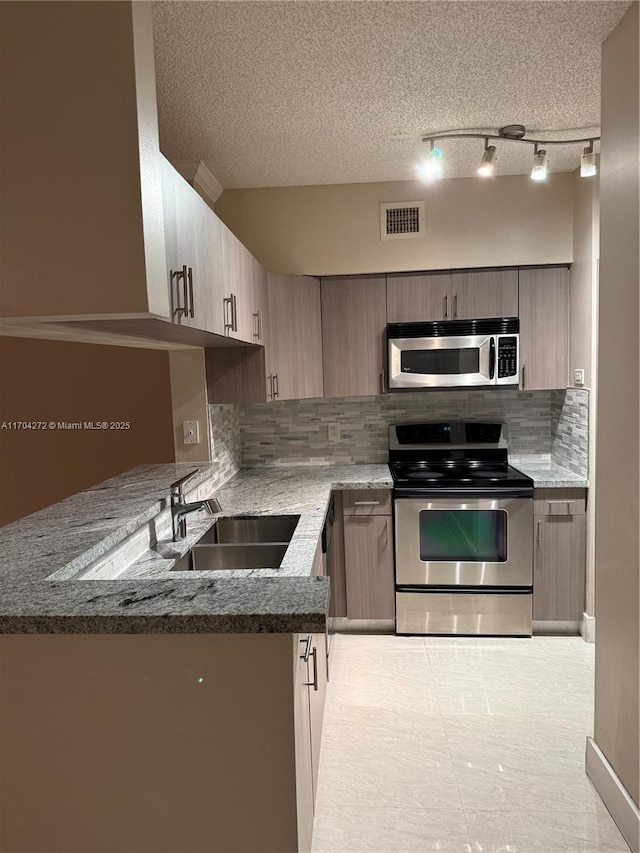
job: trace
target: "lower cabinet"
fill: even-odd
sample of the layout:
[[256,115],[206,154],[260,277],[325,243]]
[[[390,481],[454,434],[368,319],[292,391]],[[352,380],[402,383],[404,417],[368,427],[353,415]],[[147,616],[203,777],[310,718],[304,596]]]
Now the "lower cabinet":
[[7,782],[0,803],[3,850],[163,853],[253,853],[257,851],[310,852],[325,690],[324,632],[309,634],[287,633],[229,634],[45,634],[0,636],[0,691],[4,700],[0,743],[3,747],[3,775]]
[[585,602],[586,538],[585,492],[579,489],[534,489],[534,558],[533,613],[534,621],[563,622],[577,622],[581,620]]
[[364,490],[360,491],[344,491],[343,496],[346,614],[349,619],[395,619],[393,543],[391,491],[387,490]]

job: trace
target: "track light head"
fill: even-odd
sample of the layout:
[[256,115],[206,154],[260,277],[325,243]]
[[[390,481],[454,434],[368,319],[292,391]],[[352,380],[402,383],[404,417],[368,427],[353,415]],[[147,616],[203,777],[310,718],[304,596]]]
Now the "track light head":
[[531,175],[531,179],[535,181],[542,181],[546,180],[548,171],[548,157],[545,149],[538,150],[536,145]]
[[496,146],[488,146],[488,140],[485,140],[485,149],[482,156],[481,162],[477,170],[478,174],[484,177],[490,177],[493,173],[495,161],[497,160],[496,151]]
[[597,171],[597,166],[596,155],[593,149],[593,142],[591,142],[589,146],[586,148],[581,156],[580,167],[580,177],[590,177],[596,175]]
[[430,181],[434,179],[438,179],[442,177],[442,154],[441,150],[435,147],[435,140],[431,140],[430,150],[425,161],[418,165],[418,171],[421,178],[426,181]]

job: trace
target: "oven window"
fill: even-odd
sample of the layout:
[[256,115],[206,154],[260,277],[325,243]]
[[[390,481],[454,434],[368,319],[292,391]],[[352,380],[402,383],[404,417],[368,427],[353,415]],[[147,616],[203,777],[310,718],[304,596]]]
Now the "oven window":
[[463,347],[465,348],[405,350],[401,351],[401,372],[408,373],[436,375],[478,374],[479,370],[480,349],[476,347]]
[[507,558],[507,513],[503,510],[421,510],[419,514],[420,540],[420,560],[425,561],[486,562],[505,562]]

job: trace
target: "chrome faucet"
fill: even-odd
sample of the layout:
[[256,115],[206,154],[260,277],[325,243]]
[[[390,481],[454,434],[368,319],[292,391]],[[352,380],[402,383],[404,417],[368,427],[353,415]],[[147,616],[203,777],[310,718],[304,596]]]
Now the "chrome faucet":
[[192,512],[205,510],[211,515],[217,512],[221,512],[221,507],[218,500],[214,497],[199,501],[186,503],[183,488],[186,482],[191,479],[198,469],[196,469],[178,480],[171,485],[171,499],[172,533],[173,542],[186,538],[186,516]]

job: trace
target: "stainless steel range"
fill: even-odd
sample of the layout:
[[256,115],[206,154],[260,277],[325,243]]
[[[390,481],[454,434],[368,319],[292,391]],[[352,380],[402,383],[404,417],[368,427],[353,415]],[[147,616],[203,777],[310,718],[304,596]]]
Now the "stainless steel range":
[[533,480],[508,464],[505,425],[498,423],[464,422],[395,424],[389,428],[389,460],[394,482],[396,630],[399,634],[531,636],[532,626]]

